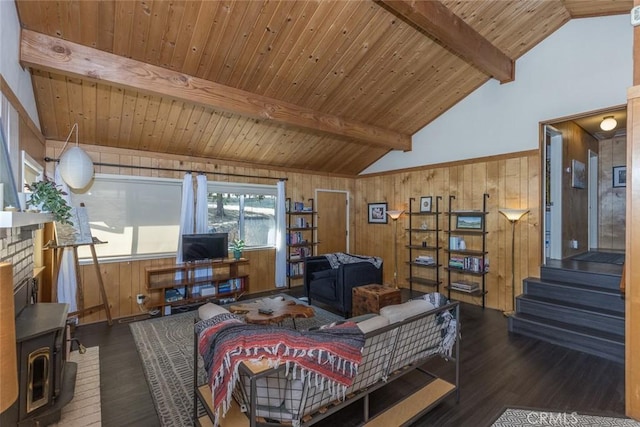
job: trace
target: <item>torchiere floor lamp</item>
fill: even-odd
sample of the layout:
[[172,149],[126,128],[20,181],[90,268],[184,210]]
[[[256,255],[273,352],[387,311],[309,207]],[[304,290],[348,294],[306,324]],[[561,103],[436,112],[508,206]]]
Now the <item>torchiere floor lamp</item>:
[[394,274],[393,283],[395,288],[398,289],[398,282],[397,277],[398,269],[397,246],[397,222],[399,218],[405,210],[387,210],[387,215],[393,220],[394,224],[394,243],[393,247],[394,251]]
[[509,220],[512,226],[511,258],[512,269],[511,273],[512,305],[512,311],[504,311],[503,314],[508,317],[515,314],[516,306],[515,283],[515,225],[521,218],[529,212],[529,209],[512,209],[502,208],[498,211]]

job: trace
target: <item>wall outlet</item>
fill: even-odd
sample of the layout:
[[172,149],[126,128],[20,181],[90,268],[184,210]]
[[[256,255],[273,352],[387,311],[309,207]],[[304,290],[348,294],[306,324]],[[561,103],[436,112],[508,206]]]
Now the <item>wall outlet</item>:
[[138,304],[142,304],[144,302],[145,296],[144,294],[138,294],[136,298]]
[[578,241],[576,240],[571,240],[570,243],[570,247],[573,249],[578,249]]

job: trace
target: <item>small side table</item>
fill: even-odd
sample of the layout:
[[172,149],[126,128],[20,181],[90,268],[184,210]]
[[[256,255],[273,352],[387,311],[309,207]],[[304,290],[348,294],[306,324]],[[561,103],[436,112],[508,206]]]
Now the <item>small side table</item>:
[[379,314],[380,308],[387,306],[401,303],[401,293],[399,289],[392,288],[377,284],[371,284],[362,286],[354,287],[352,291],[352,316],[357,316],[370,313],[374,313]]

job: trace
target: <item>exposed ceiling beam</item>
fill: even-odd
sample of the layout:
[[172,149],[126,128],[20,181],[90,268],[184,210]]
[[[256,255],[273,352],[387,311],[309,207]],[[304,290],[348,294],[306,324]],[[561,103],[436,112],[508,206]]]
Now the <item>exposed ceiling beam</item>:
[[514,61],[497,48],[439,1],[432,0],[428,1],[412,0],[378,0],[396,15],[412,24],[439,41],[442,45],[461,57],[486,74],[498,80],[502,83],[513,81],[515,70]]
[[366,145],[406,151],[411,149],[411,136],[359,122],[324,113],[278,100],[245,91],[116,55],[64,40],[28,30],[23,29],[21,43],[21,63],[26,66],[63,75],[98,81],[114,86],[159,96],[167,97],[189,103],[194,103],[213,109],[275,122],[285,125],[304,128],[345,137]]

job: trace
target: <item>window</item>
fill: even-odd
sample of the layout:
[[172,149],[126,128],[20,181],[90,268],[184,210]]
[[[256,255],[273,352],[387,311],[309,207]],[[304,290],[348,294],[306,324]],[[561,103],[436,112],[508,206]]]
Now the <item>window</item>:
[[[88,192],[81,194],[71,193],[72,205],[77,206],[84,202],[86,208],[92,235],[109,244],[95,246],[98,257],[102,260],[136,259],[175,256],[177,250],[179,233],[181,189],[183,180],[116,175],[96,174],[94,182]],[[88,245],[79,248],[79,258],[90,258],[91,254]]]
[[230,241],[237,237],[244,240],[247,247],[275,247],[276,223],[275,217],[277,186],[263,185],[237,184],[222,182],[208,182],[209,222],[209,232],[228,232]]
[[[118,175],[97,174],[89,191],[81,194],[71,192],[72,206],[78,206],[83,202],[87,211],[92,236],[109,243],[95,246],[98,257],[102,260],[144,259],[175,256],[178,247],[181,204],[182,180]],[[238,237],[244,239],[247,247],[275,247],[275,232],[276,186],[208,182],[209,232],[229,232],[229,241]],[[89,246],[82,246],[78,248],[79,259],[91,259]]]

